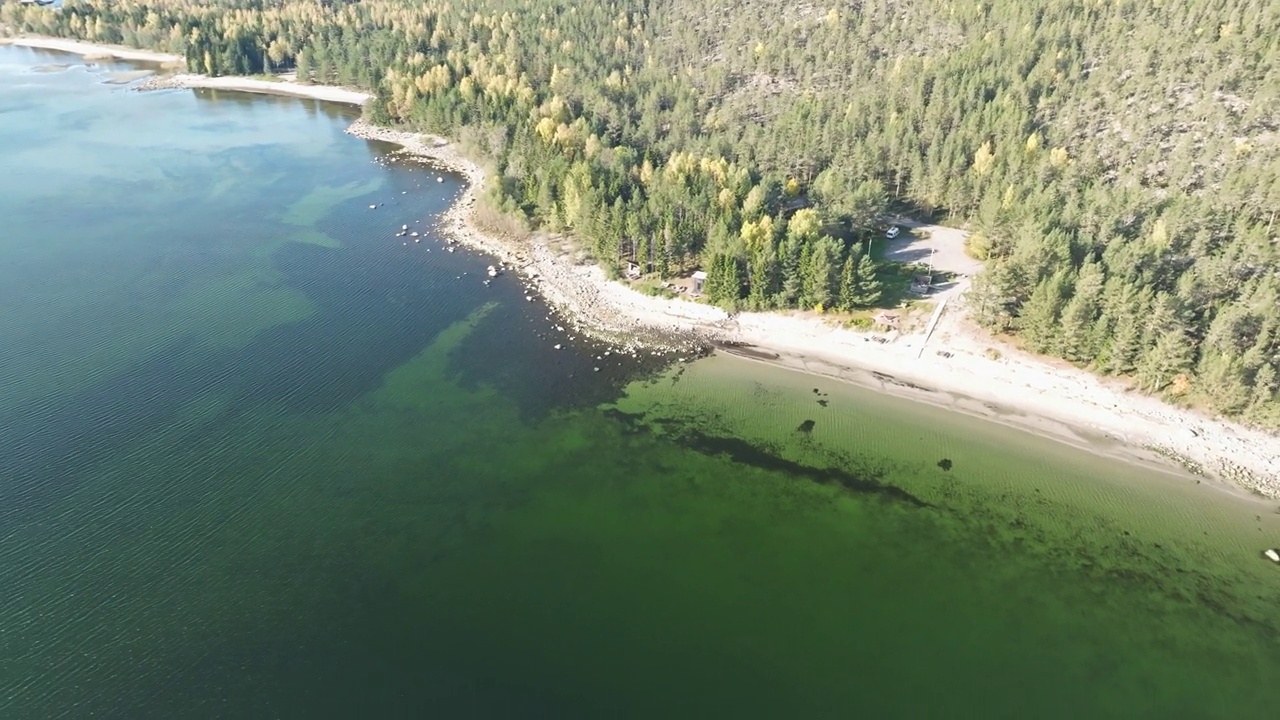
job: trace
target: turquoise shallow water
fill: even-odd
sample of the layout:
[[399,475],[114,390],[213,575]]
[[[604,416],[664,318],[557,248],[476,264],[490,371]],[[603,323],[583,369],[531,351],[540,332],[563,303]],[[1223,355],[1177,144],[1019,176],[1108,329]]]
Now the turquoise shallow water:
[[[390,149],[341,135],[353,112],[303,101],[182,91],[140,95],[103,82],[119,68],[0,46],[0,448],[0,718],[653,716],[1270,718],[1280,663],[1280,574],[1257,554],[1280,541],[1278,508],[1167,474],[1138,469],[1001,427],[822,380],[719,356],[679,367],[595,359],[601,350],[564,337],[510,277],[482,286],[483,258],[440,250],[429,222],[460,190],[458,178],[383,158]],[[425,228],[425,242],[409,245],[393,236],[402,222]]]

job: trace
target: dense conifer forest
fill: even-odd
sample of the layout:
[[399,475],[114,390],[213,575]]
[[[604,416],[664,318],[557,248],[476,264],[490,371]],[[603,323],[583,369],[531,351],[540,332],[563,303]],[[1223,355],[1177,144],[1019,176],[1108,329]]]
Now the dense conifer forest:
[[970,226],[970,253],[987,262],[969,297],[974,318],[993,331],[1014,334],[1028,347],[1104,373],[1132,377],[1137,386],[1269,426],[1280,427],[1280,330],[1277,214],[1280,207],[1280,4],[1270,0],[874,0],[822,4],[743,0],[70,0],[58,11],[9,2],[0,7],[0,28],[167,50],[186,56],[190,70],[214,75],[293,71],[304,81],[358,86],[378,93],[365,110],[369,120],[457,136],[497,169],[491,203],[523,223],[571,233],[609,269],[633,262],[662,277],[704,268],[709,299],[730,307],[852,309],[879,304],[887,271],[868,254],[866,242],[890,208]]

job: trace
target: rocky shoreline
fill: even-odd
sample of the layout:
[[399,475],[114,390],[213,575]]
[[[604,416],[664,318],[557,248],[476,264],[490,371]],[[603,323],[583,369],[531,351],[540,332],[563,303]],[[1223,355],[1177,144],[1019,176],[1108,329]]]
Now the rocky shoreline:
[[174,79],[178,76],[169,74],[163,75],[156,75],[154,74],[147,77],[141,82],[131,86],[130,90],[142,92],[171,89],[177,89],[186,87]]
[[[544,233],[520,233],[518,237],[482,229],[477,217],[478,198],[485,185],[485,170],[444,139],[356,122],[346,131],[353,136],[400,145],[403,152],[465,176],[469,183],[460,200],[440,218],[440,230],[450,239],[493,256],[519,273],[533,302],[535,293],[564,315],[566,323],[624,349],[688,356],[719,346],[733,346],[748,357],[805,372],[824,374],[817,366],[829,366],[836,377],[879,374],[967,401],[943,403],[954,409],[1042,433],[1045,421],[1086,430],[1162,456],[1171,464],[1231,483],[1262,497],[1280,498],[1280,436],[1166,404],[1158,398],[1137,394],[1121,383],[1024,353],[973,328],[965,319],[963,299],[949,304],[931,340],[911,333],[874,336],[846,328],[811,313],[728,313],[706,304],[648,296],[608,278],[601,269],[576,251],[567,239]],[[298,84],[287,77],[270,79],[177,74],[152,76],[133,89],[208,88],[293,96],[360,106],[371,96],[353,89]],[[178,57],[52,38],[22,38],[7,42],[97,57],[146,59],[174,64]],[[894,383],[879,382],[879,389],[896,393]],[[998,413],[972,410],[996,406],[1006,409]]]
[[529,293],[536,293],[579,330],[616,346],[623,351],[648,351],[662,354],[703,352],[722,336],[704,323],[725,320],[728,315],[716,308],[691,304],[692,315],[686,323],[672,317],[638,314],[616,302],[606,291],[609,281],[597,264],[574,256],[572,249],[552,244],[564,239],[537,233],[517,237],[482,229],[475,218],[479,197],[485,186],[486,171],[459,151],[457,145],[439,137],[380,127],[359,119],[344,131],[354,137],[400,145],[402,153],[429,160],[433,165],[465,176],[468,185],[460,198],[439,219],[438,229],[447,237],[495,259],[519,273]]
[[[695,355],[717,347],[747,349],[746,357],[810,373],[819,364],[889,376],[948,399],[940,404],[1043,434],[1043,419],[1113,438],[1133,448],[1143,448],[1194,475],[1212,476],[1265,498],[1280,498],[1280,438],[1224,420],[1208,418],[1169,406],[1156,398],[1137,395],[1084,371],[1055,368],[1032,356],[1002,345],[998,360],[987,352],[995,341],[972,329],[964,320],[963,301],[952,303],[932,341],[911,335],[888,338],[886,343],[869,343],[872,335],[828,324],[824,318],[774,313],[729,313],[706,304],[647,296],[608,278],[599,266],[576,253],[567,240],[544,233],[521,233],[518,237],[483,230],[475,220],[480,193],[485,187],[486,171],[444,138],[376,126],[359,119],[345,131],[355,137],[400,145],[403,152],[465,176],[469,185],[455,204],[440,218],[443,235],[497,259],[522,275],[531,299],[541,296],[579,330],[626,350]],[[967,411],[973,403],[954,402],[970,393],[986,407],[993,402],[1009,410],[1001,413]],[[933,349],[947,347],[945,359],[921,352],[926,341]],[[879,389],[896,392],[884,382]]]

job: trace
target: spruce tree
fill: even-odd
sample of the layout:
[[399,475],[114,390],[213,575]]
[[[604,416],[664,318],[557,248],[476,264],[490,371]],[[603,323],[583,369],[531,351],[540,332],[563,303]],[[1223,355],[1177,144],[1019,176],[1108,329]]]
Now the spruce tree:
[[838,299],[838,308],[845,312],[850,312],[858,306],[860,300],[857,267],[858,258],[857,253],[851,250],[846,257],[842,266]]
[[1137,370],[1136,378],[1140,388],[1148,392],[1157,392],[1169,386],[1177,376],[1190,370],[1193,361],[1194,345],[1190,342],[1184,327],[1179,323],[1159,335],[1152,350],[1146,354]]
[[1105,373],[1123,375],[1132,373],[1136,368],[1136,362],[1144,348],[1144,338],[1150,310],[1153,300],[1149,292],[1144,294],[1131,286],[1125,286],[1122,291],[1115,294],[1112,309],[1107,310],[1109,321],[1114,323],[1114,328],[1107,342],[1106,358],[1100,369]]
[[1245,382],[1244,369],[1240,358],[1230,353],[1210,350],[1201,360],[1197,369],[1197,384],[1200,395],[1204,397],[1215,410],[1229,414],[1237,414],[1248,407],[1251,394]]
[[751,256],[749,263],[749,291],[748,298],[750,307],[759,310],[768,308],[777,292],[778,260],[771,242],[758,248]]
[[801,267],[803,297],[800,304],[805,308],[826,307],[831,305],[839,251],[837,241],[824,235],[811,244],[811,248],[805,258],[805,264]]
[[1276,368],[1269,363],[1260,368],[1255,375],[1253,388],[1249,406],[1250,413],[1255,415],[1264,411],[1267,406],[1276,404],[1275,395],[1278,385]]
[[1074,293],[1062,312],[1060,333],[1061,339],[1060,346],[1063,357],[1074,362],[1083,362],[1093,358],[1097,352],[1097,347],[1093,345],[1094,337],[1091,331],[1098,315],[1100,298],[1103,288],[1104,277],[1101,268],[1095,263],[1089,262],[1082,267],[1074,285]]
[[855,281],[857,289],[854,301],[855,306],[866,308],[876,306],[881,300],[883,292],[882,284],[876,276],[876,266],[870,255],[863,253],[858,261],[855,272]]
[[717,304],[733,304],[741,298],[741,282],[740,267],[736,258],[728,254],[716,254],[709,264],[707,271],[707,277],[704,282],[703,293],[710,302]]
[[782,270],[782,285],[779,292],[777,306],[782,307],[795,307],[801,301],[802,289],[802,267],[807,264],[808,245],[803,245],[789,236],[783,243],[781,260]]
[[1018,328],[1026,339],[1029,347],[1036,352],[1047,352],[1054,348],[1058,339],[1057,331],[1059,318],[1063,305],[1064,288],[1068,281],[1065,271],[1056,274],[1040,283],[1032,294],[1028,302],[1022,307],[1018,321]]

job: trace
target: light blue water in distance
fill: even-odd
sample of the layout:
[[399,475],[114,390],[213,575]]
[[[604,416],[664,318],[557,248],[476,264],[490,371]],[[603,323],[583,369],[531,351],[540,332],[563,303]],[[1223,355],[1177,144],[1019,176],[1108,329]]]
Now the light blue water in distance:
[[[1272,718],[1280,669],[1280,573],[1257,554],[1280,540],[1276,506],[890,397],[722,356],[669,367],[618,358],[560,333],[510,276],[483,286],[484,257],[442,251],[431,224],[462,187],[457,177],[382,158],[393,149],[342,135],[355,111],[301,100],[179,91],[139,94],[109,82],[131,68],[0,46],[0,718],[628,717],[981,717]],[[420,244],[393,237],[403,222],[426,234]]]

